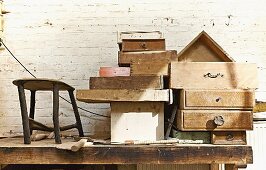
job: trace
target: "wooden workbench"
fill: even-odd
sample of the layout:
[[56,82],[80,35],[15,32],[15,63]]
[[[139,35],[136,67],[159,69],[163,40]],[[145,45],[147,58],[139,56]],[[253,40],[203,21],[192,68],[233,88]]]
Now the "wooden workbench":
[[[85,147],[77,152],[73,152],[65,150],[56,149],[57,144],[54,144],[54,140],[44,140],[36,142],[32,142],[32,144],[28,145],[23,144],[23,138],[10,138],[8,139],[0,139],[0,164],[221,164],[240,165],[252,163],[252,149],[250,146],[240,145],[219,145],[203,144],[199,145],[191,144],[161,145],[97,145]],[[65,139],[61,142],[67,142],[71,139]]]

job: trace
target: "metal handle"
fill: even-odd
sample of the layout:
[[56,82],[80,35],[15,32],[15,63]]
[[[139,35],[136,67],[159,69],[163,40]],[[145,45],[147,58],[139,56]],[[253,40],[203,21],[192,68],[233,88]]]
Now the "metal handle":
[[234,135],[232,133],[228,133],[230,134],[227,134],[226,139],[228,141],[233,141],[234,139]]
[[214,74],[208,73],[203,76],[206,78],[216,78],[220,76],[221,77],[225,76],[224,75],[220,73]]
[[147,46],[145,42],[143,43],[141,43],[140,46],[145,49],[147,48]]
[[214,124],[218,126],[222,126],[224,123],[224,118],[221,116],[215,116],[213,122],[214,120]]

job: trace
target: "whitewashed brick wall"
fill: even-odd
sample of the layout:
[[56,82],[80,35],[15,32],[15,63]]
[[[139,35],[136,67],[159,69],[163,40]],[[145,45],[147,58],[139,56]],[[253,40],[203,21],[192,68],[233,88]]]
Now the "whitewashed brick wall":
[[[232,1],[226,0],[222,1],[210,0],[170,0],[166,1],[158,0],[134,1],[117,1],[97,0],[93,1],[83,0],[47,0],[43,1],[31,0],[5,0],[3,4],[10,13],[4,16],[4,39],[7,45],[19,59],[23,63],[38,77],[51,78],[61,80],[73,86],[77,89],[88,88],[88,81],[90,76],[98,76],[98,67],[103,66],[117,66],[117,31],[152,31],[157,30],[163,32],[166,39],[167,49],[181,50],[199,33],[204,30],[238,62],[256,62],[259,67],[260,87],[257,94],[258,100],[266,100],[266,47],[266,1],[258,0],[250,1],[236,0]],[[5,50],[0,50],[0,136],[12,133],[18,133],[22,131],[17,89],[12,83],[13,79],[31,77]],[[83,111],[80,111],[84,129],[87,134],[95,134],[103,136],[109,136],[110,119],[93,116]],[[52,123],[51,93],[37,93],[37,119],[48,124]],[[69,123],[73,120],[71,106],[62,100],[60,106],[62,114],[60,118],[63,125]],[[109,115],[109,105],[77,103],[81,106],[94,112]],[[62,96],[68,96],[64,92]]]

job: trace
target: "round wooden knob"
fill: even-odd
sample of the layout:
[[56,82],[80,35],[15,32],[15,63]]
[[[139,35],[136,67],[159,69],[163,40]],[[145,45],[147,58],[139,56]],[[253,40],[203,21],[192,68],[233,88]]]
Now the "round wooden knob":
[[221,116],[216,116],[215,115],[214,120],[215,125],[220,126],[222,126],[224,123],[224,118]]

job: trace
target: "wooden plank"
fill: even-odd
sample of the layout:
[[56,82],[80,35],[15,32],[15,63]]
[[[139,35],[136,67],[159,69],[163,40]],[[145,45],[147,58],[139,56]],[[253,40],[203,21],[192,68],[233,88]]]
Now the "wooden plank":
[[164,51],[165,49],[165,39],[123,39],[122,42],[122,51],[126,52],[127,51]]
[[225,145],[245,145],[247,144],[246,137],[246,132],[244,131],[238,131],[234,132],[212,132],[211,137],[212,144]]
[[123,76],[130,76],[130,68],[128,67],[100,67],[99,74],[100,77],[108,77]]
[[168,76],[169,74],[169,66],[168,62],[135,62],[137,63],[133,63],[130,65],[131,69],[131,76]]
[[211,164],[210,165],[210,170],[219,170],[219,164],[213,163]]
[[[160,140],[164,139],[164,102],[112,102],[111,105],[111,142],[124,142],[127,140],[139,140],[143,141],[148,140],[153,141]],[[137,125],[144,125],[145,123],[145,127]]]
[[85,90],[77,90],[76,95],[77,100],[89,103],[108,103],[114,101],[118,102],[123,101],[163,101],[167,102],[171,101],[170,99],[170,95],[171,91],[169,90],[155,90],[149,89],[145,90],[119,89],[112,90],[102,89],[89,89]]
[[90,77],[89,86],[90,89],[163,89],[163,78],[160,76],[125,76],[123,77]]
[[182,62],[230,62],[234,61],[215,41],[204,31],[203,31],[189,43],[178,55],[178,60]]
[[[24,145],[22,138],[17,139],[0,139],[0,164],[210,164],[214,162],[220,164],[247,164],[252,163],[252,150],[251,146],[239,145],[206,145],[208,144],[200,145],[187,144],[171,145],[104,145],[98,145],[85,147],[80,150],[81,151],[68,153],[70,151],[56,149],[56,145],[53,139],[35,142],[30,145]],[[63,144],[67,139],[62,139]]]
[[226,62],[228,63],[220,62],[172,62],[170,68],[170,88],[179,89],[239,89],[254,89],[258,87],[257,68],[256,64],[246,63],[240,63]]
[[122,40],[125,39],[159,39],[163,38],[163,36],[162,32],[158,31],[148,31],[150,32],[142,31],[129,31],[125,32],[118,32],[117,35],[117,42],[118,44],[122,43]]
[[225,170],[238,170],[238,169],[237,165],[233,164],[225,164]]
[[154,51],[136,52],[123,52],[119,51],[118,54],[118,64],[121,66],[125,65],[127,66],[134,62],[136,63],[136,62],[140,63],[141,62],[160,62],[169,63],[172,61],[178,61],[177,58],[177,54],[176,50],[173,50],[169,51]]
[[[180,110],[178,111],[177,120],[177,125],[180,130],[187,131],[237,131],[252,130],[253,128],[253,121],[252,112],[250,111],[239,111],[217,110]],[[223,121],[221,124],[217,124],[217,123],[215,119],[219,118],[222,117]]]
[[235,89],[233,90],[181,90],[180,99],[180,108],[183,109],[236,109],[249,110],[253,110],[253,108],[255,104],[255,95],[254,90],[241,90]]

